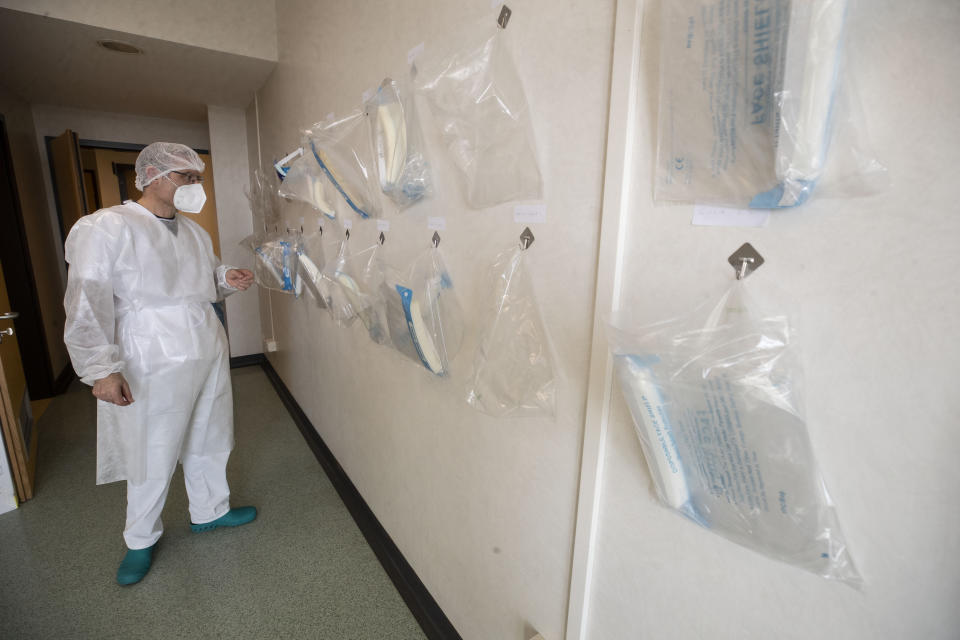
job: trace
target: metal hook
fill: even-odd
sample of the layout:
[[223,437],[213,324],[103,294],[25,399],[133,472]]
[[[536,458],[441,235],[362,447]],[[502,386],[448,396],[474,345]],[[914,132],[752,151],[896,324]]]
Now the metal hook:
[[505,4],[504,4],[497,20],[498,26],[502,29],[506,28],[510,18],[512,14],[512,10]]
[[350,231],[348,228],[345,232],[346,239],[349,240],[350,236]]
[[535,239],[533,234],[529,227],[526,227],[520,236],[521,246],[523,250],[527,249],[531,246]]
[[436,230],[432,237],[432,241],[435,248],[439,248],[438,247],[440,243],[440,238],[439,234]]
[[741,280],[745,278],[760,267],[764,262],[764,258],[748,243],[744,243],[738,250],[728,257],[728,262],[733,266],[736,271],[736,279]]

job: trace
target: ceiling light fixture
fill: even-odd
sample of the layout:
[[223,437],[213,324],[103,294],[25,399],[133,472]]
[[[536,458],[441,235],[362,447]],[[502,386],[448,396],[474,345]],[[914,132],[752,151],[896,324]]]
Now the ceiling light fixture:
[[142,54],[143,50],[131,44],[125,42],[114,40],[98,40],[97,42],[98,46],[112,52],[127,54]]

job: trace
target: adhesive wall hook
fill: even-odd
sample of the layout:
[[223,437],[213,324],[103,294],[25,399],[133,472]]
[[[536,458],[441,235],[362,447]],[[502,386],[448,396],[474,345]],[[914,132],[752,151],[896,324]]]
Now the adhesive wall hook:
[[728,257],[728,262],[736,270],[736,279],[741,280],[745,278],[760,267],[765,261],[753,246],[748,243],[744,243],[740,248]]
[[526,227],[522,233],[520,237],[520,243],[523,250],[527,249],[531,246],[535,239],[533,234],[529,227]]
[[512,10],[505,4],[504,4],[498,17],[497,22],[498,26],[502,29],[506,29],[507,25],[512,14]]
[[432,237],[432,241],[435,248],[439,248],[438,247],[440,243],[440,238],[439,234],[436,230]]

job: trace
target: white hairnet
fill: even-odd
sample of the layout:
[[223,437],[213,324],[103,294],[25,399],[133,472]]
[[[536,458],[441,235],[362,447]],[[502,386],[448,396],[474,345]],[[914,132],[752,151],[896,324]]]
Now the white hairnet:
[[[145,147],[140,153],[135,163],[136,177],[135,186],[141,191],[149,184],[155,180],[173,171],[182,171],[193,170],[199,172],[204,170],[205,164],[194,150],[182,144],[165,142],[155,142]],[[151,178],[147,177],[147,167],[154,167],[159,172]]]

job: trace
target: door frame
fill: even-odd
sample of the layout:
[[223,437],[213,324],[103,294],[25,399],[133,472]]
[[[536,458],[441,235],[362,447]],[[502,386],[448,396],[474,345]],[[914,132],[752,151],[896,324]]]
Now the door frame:
[[[15,322],[29,392],[32,399],[42,399],[55,395],[55,376],[51,366],[49,348],[44,330],[43,318],[33,271],[11,150],[4,115],[0,115],[0,179],[6,182],[10,191],[11,208],[9,217],[0,208],[0,227],[14,231],[0,234],[0,256],[4,257],[4,268],[11,307],[21,315]],[[37,212],[43,216],[47,212]]]

